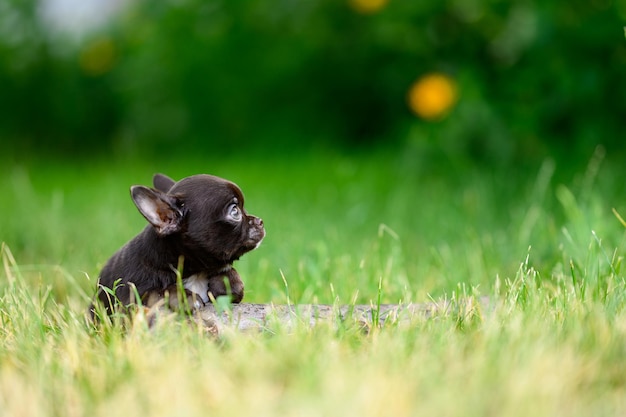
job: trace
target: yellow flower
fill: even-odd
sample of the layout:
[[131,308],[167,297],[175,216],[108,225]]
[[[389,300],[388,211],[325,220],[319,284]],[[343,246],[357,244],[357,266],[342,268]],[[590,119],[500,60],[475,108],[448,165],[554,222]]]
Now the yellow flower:
[[408,104],[410,108],[415,114],[424,119],[431,120],[438,119],[445,115],[457,101],[457,90],[454,81],[445,75],[437,73],[433,73],[423,76],[413,83],[408,92]]
[[363,14],[372,14],[377,12],[381,10],[390,0],[348,0],[350,6],[356,11]]
[[97,39],[87,45],[81,52],[79,58],[79,62],[80,66],[84,72],[90,75],[95,76],[101,75],[109,71],[113,66],[115,59],[115,47],[111,39],[105,37],[103,38]]

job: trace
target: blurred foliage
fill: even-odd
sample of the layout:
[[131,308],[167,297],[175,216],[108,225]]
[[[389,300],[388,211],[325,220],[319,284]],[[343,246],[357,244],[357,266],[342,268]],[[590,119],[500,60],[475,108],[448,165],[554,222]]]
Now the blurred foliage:
[[[449,159],[466,158],[483,162],[507,163],[550,155],[562,158],[588,158],[597,144],[603,144],[610,155],[622,151],[620,130],[626,110],[625,90],[626,47],[622,31],[626,17],[626,0],[603,0],[560,2],[483,0],[413,1],[392,0],[246,1],[163,0],[159,2],[133,1],[107,26],[81,38],[48,30],[41,21],[36,0],[10,0],[0,3],[0,136],[13,151],[50,151],[103,150],[119,152],[161,152],[174,149],[208,152],[241,149],[294,149],[321,146],[360,148],[376,145],[405,146],[443,155]],[[421,118],[411,110],[416,82],[429,74],[449,81],[451,100],[433,100],[446,104],[439,113]],[[423,93],[437,96],[437,89]]]

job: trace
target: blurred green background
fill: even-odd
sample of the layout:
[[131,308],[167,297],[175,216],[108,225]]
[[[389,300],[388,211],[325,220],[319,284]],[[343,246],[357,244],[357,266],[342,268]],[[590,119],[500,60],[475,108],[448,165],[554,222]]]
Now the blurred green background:
[[[610,209],[625,213],[623,124],[626,116],[626,44],[623,27],[626,20],[626,0],[600,0],[563,2],[478,0],[207,1],[193,0],[134,1],[6,0],[0,3],[0,81],[1,201],[0,240],[7,243],[21,264],[30,265],[61,293],[72,275],[87,290],[95,288],[95,275],[106,259],[145,224],[127,196],[130,184],[149,184],[153,172],[164,172],[175,178],[202,172],[219,174],[240,184],[251,212],[265,218],[269,236],[259,250],[241,260],[240,273],[258,280],[248,284],[250,301],[282,300],[287,280],[296,299],[332,301],[335,291],[348,298],[361,287],[362,302],[373,298],[380,277],[384,278],[389,302],[453,288],[460,282],[489,286],[496,275],[512,276],[532,245],[537,264],[547,271],[569,271],[568,258],[584,253],[593,227],[609,244],[621,245],[622,229]],[[100,4],[94,16],[83,11],[87,4]],[[40,266],[63,265],[63,272]]]
[[[384,0],[252,1],[220,1],[190,0],[109,2],[117,5],[109,18],[94,24],[76,11],[50,19],[52,4],[73,4],[67,0],[6,0],[0,7],[0,132],[5,152],[51,152],[67,155],[80,151],[146,154],[164,152],[239,152],[243,149],[273,151],[332,147],[351,151],[387,147],[415,147],[445,159],[471,159],[487,164],[508,164],[553,157],[577,163],[589,158],[597,144],[602,143],[610,154],[623,152],[621,130],[626,111],[626,47],[623,30],[626,14],[625,0],[602,0],[566,2],[476,0],[420,1]],[[443,73],[456,86],[457,98],[442,116],[429,121],[416,116],[407,105],[408,92],[415,81],[428,73]],[[95,0],[75,3],[75,10],[89,3],[101,3],[101,15],[113,6]]]

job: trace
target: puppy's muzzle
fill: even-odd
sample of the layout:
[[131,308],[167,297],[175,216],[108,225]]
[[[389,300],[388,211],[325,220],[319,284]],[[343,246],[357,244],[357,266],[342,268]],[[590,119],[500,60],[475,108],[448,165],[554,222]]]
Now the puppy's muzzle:
[[259,218],[254,216],[250,216],[248,220],[249,229],[248,230],[248,239],[255,249],[259,246],[266,234],[264,227],[263,220]]

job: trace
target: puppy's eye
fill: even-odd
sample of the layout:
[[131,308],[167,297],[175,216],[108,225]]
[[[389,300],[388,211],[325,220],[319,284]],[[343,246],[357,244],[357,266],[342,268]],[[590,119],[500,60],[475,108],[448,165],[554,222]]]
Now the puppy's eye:
[[237,221],[241,221],[242,217],[242,213],[240,209],[237,205],[234,204],[230,206],[229,211],[229,216],[232,220]]

